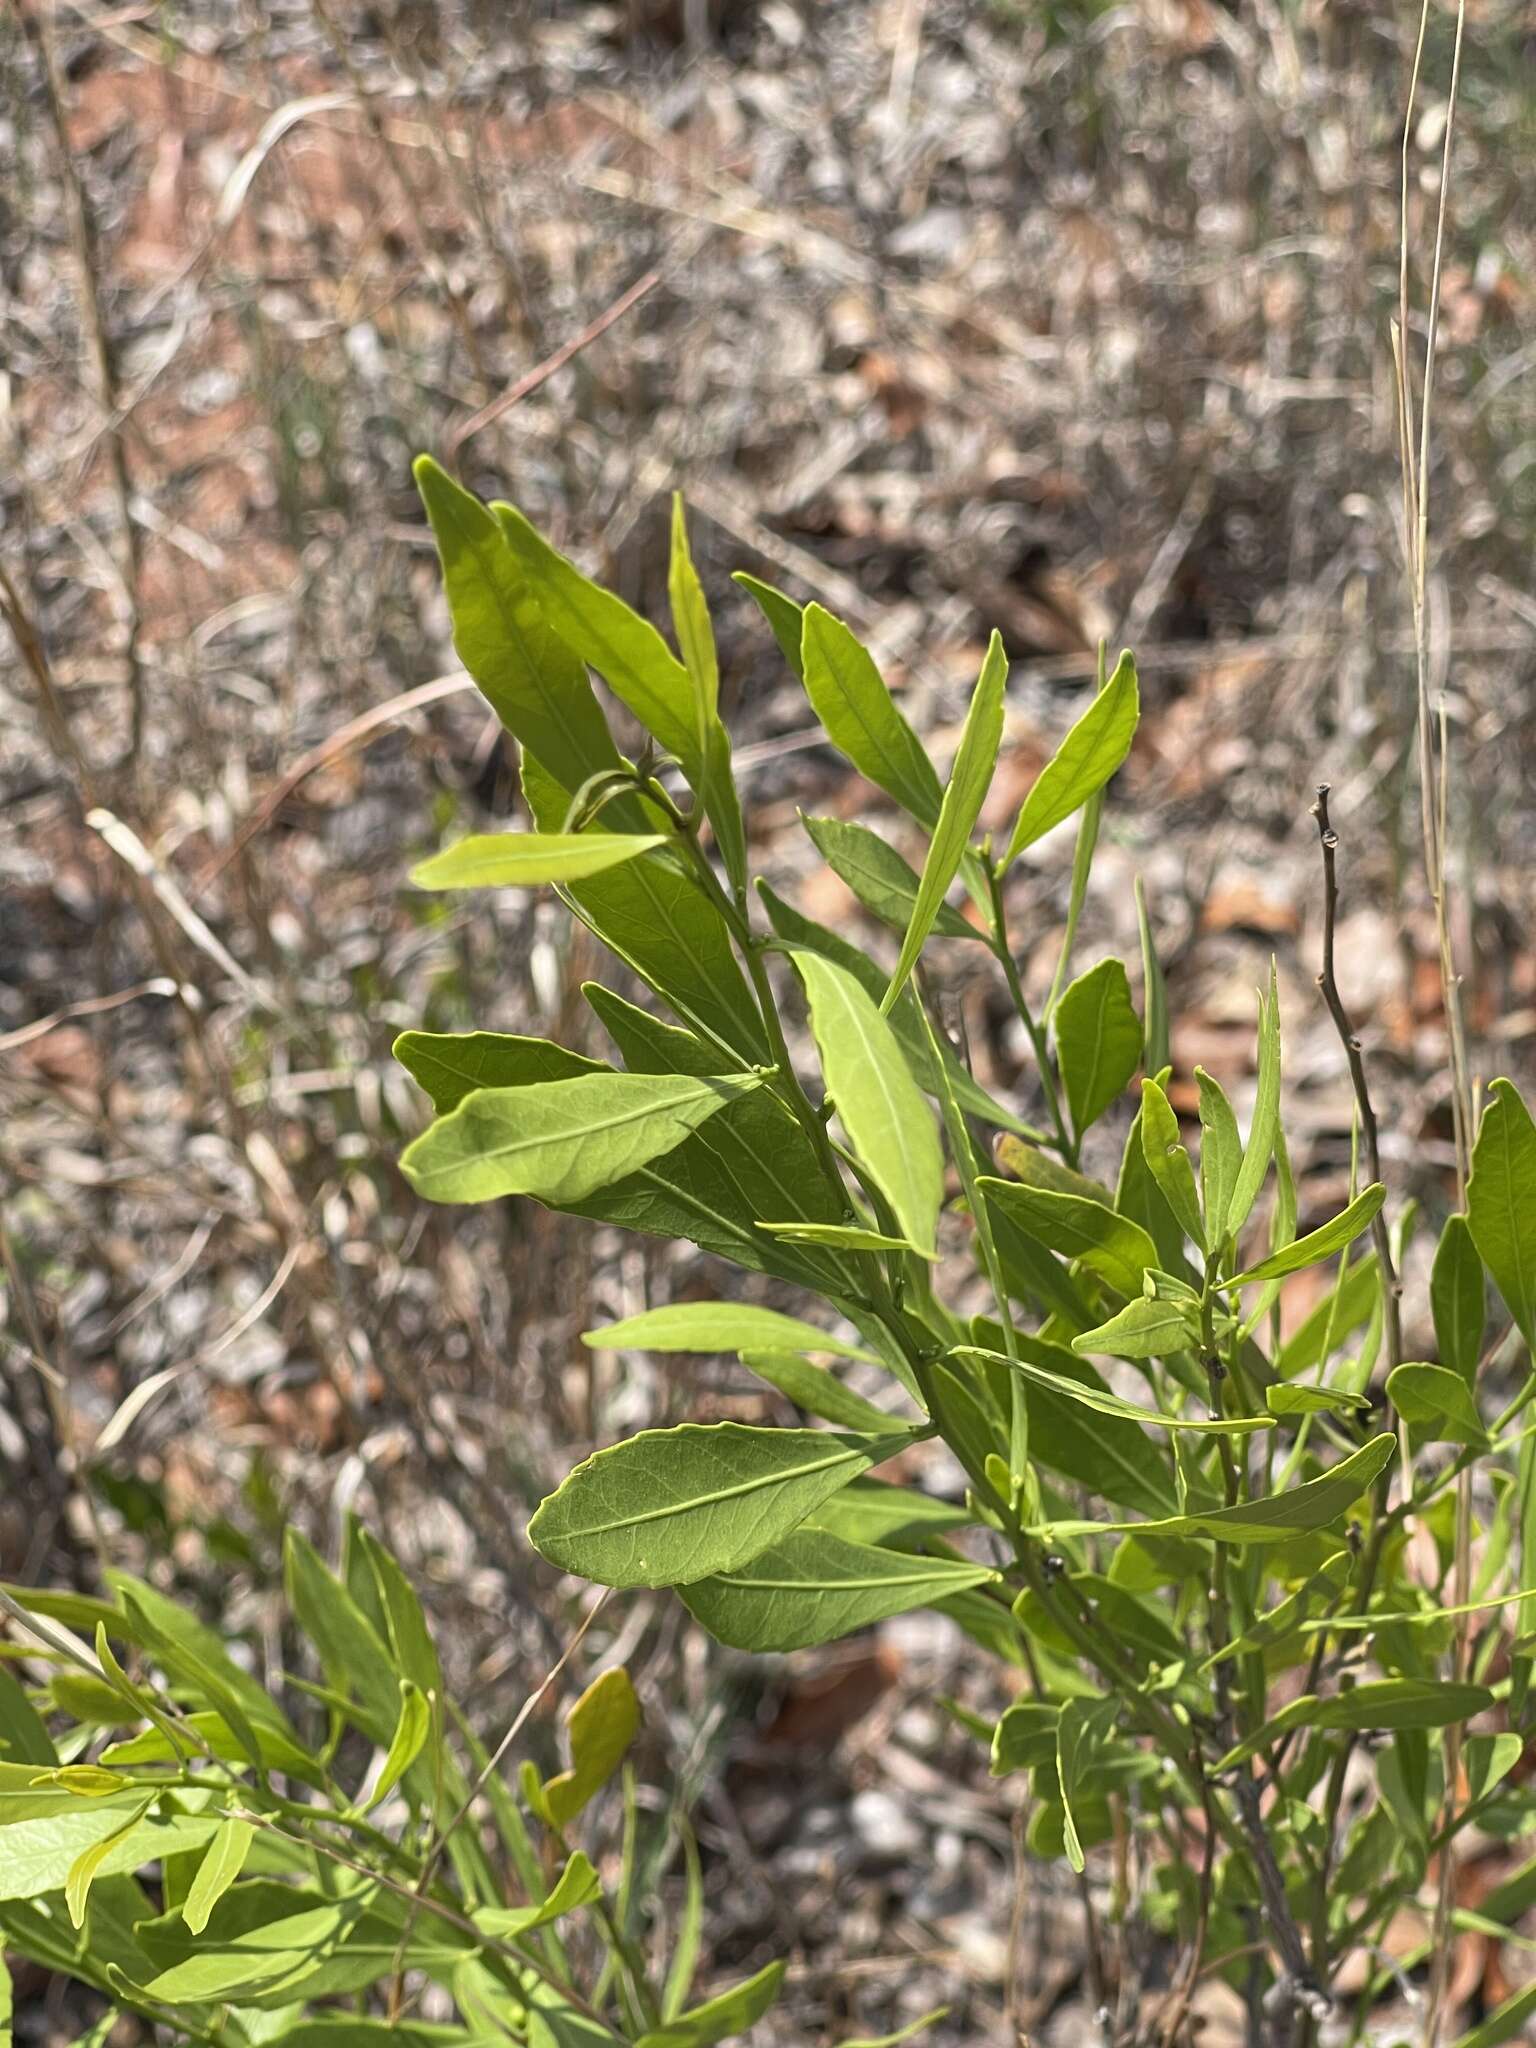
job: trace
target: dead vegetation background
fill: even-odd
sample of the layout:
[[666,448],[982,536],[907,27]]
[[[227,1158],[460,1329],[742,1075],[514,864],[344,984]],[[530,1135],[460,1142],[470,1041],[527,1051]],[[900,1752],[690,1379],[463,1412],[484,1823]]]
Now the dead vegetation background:
[[[1003,813],[1082,700],[1101,633],[1138,651],[1147,715],[1113,800],[1081,950],[1136,952],[1132,879],[1143,878],[1174,997],[1178,1080],[1200,1059],[1241,1096],[1251,1052],[1252,988],[1277,950],[1303,1206],[1332,1207],[1348,1170],[1350,1088],[1313,985],[1321,913],[1310,795],[1327,778],[1344,844],[1340,974],[1365,1034],[1395,1192],[1444,1213],[1452,1158],[1433,934],[1419,872],[1388,318],[1395,296],[1401,112],[1416,14],[1375,4],[958,0],[640,0],[605,6],[325,0],[20,1],[0,26],[0,567],[0,1249],[5,1256],[0,1571],[88,1583],[102,1559],[143,1567],[245,1633],[278,1669],[277,1544],[289,1518],[327,1542],[355,1506],[397,1547],[432,1604],[459,1691],[485,1726],[502,1726],[569,1633],[574,1599],[522,1545],[526,1508],[590,1445],[660,1418],[750,1412],[763,1398],[723,1371],[584,1352],[579,1329],[718,1279],[701,1259],[508,1205],[464,1215],[418,1207],[392,1165],[422,1109],[388,1052],[402,1025],[515,1027],[581,1043],[594,949],[545,906],[417,898],[402,881],[413,858],[514,810],[512,764],[454,663],[409,456],[453,449],[466,482],[517,502],[642,607],[664,602],[665,493],[681,484],[719,621],[729,718],[746,751],[759,860],[792,892],[806,872],[795,808],[869,814],[872,795],[804,737],[804,702],[725,572],[744,565],[840,611],[869,636],[941,754],[994,622],[1014,657]],[[792,1955],[794,1993],[764,2039],[832,2041],[950,2002],[943,2041],[1097,2042],[1078,1899],[1011,1865],[1014,1786],[994,1787],[932,1695],[1001,1704],[938,1619],[750,1674],[700,1640],[666,1597],[615,1601],[582,1649],[587,1669],[627,1657],[647,1702],[656,1842],[672,1791],[694,1804],[710,1868],[709,1970]],[[1535,12],[1527,0],[1473,0],[1469,21],[1438,379],[1431,622],[1454,747],[1458,932],[1479,1073],[1528,1069],[1536,1006],[1530,931],[1536,655]],[[1513,1988],[1530,1959],[1464,1936],[1454,1992],[1464,2015]],[[1019,880],[1015,928],[1056,926],[1071,850],[1053,842]],[[1021,1046],[957,983],[976,1062],[1029,1095]],[[1422,233],[1445,114],[1434,85],[1407,144]],[[28,2038],[63,2041],[79,2013],[35,1984]],[[1434,10],[1426,76],[1446,78],[1451,17]],[[1227,1993],[1211,1984],[1207,2044],[1236,2039]],[[852,900],[817,878],[805,907],[846,923]],[[1464,1873],[1469,1901],[1502,1869],[1496,1848]]]

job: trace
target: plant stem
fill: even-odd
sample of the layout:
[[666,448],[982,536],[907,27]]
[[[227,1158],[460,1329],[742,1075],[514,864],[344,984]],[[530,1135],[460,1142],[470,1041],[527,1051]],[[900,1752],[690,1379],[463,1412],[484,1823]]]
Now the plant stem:
[[990,900],[991,948],[1003,969],[1010,997],[1030,1041],[1055,1130],[1057,1147],[1074,1168],[1078,1162],[1078,1146],[1070,1134],[1062,1109],[1055,1071],[1042,1032],[1033,1016],[1009,945],[1001,873],[989,853],[982,860]]

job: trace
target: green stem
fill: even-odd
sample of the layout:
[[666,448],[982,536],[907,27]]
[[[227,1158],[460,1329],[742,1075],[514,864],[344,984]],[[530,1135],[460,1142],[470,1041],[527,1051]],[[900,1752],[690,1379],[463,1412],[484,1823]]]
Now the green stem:
[[1057,1147],[1074,1168],[1078,1165],[1078,1148],[1063,1115],[1055,1070],[1043,1034],[1032,1013],[1009,945],[1001,873],[989,854],[982,859],[990,906],[991,948],[1003,970],[1012,1003],[1030,1041],[1055,1130]]

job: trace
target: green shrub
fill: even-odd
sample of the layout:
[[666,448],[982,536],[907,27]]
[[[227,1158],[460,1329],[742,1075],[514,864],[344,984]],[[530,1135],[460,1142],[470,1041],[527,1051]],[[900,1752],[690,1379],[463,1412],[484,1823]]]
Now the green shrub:
[[[1141,2038],[1180,2039],[1195,1979],[1214,1969],[1244,1989],[1267,2041],[1311,2039],[1344,1959],[1372,1944],[1464,1827],[1519,1834],[1533,1806],[1509,1779],[1530,1725],[1530,1646],[1508,1592],[1536,1574],[1536,1440],[1521,1428],[1536,1312],[1536,1130],[1510,1083],[1496,1082],[1478,1136],[1466,1212],[1446,1221],[1433,1266],[1434,1362],[1400,1357],[1398,1282],[1413,1209],[1388,1222],[1378,1180],[1304,1233],[1286,1151],[1276,981],[1257,997],[1257,1095],[1246,1139],[1221,1085],[1198,1069],[1198,1159],[1170,1102],[1166,998],[1144,921],[1140,1016],[1120,960],[1068,969],[1107,785],[1129,750],[1139,710],[1134,662],[1124,654],[1025,797],[1005,845],[977,835],[1002,736],[1006,659],[992,639],[947,781],[942,781],[863,648],[839,620],[743,575],[828,738],[928,839],[920,875],[863,824],[807,819],[816,850],[892,937],[878,960],[758,884],[755,902],[708,613],[677,511],[669,586],[677,646],[582,574],[508,505],[483,506],[425,460],[417,472],[440,549],[459,654],[519,746],[533,831],[468,839],[418,871],[428,888],[548,883],[676,1020],[589,985],[618,1066],[522,1036],[405,1034],[396,1049],[439,1113],[402,1162],[417,1191],[440,1203],[525,1195],[593,1220],[680,1239],[796,1292],[807,1318],[720,1299],[665,1306],[586,1336],[594,1346],[737,1355],[811,1419],[799,1429],[718,1424],[644,1431],[582,1462],[532,1518],[530,1540],[553,1565],[611,1587],[671,1587],[711,1635],[744,1651],[793,1651],[925,1605],[951,1616],[1019,1691],[986,1740],[994,1774],[1030,1773],[1030,1850],[1081,1869],[1097,1844],[1134,1840],[1148,1881],[1133,1904],[1175,1945],[1170,1990]],[[1038,1128],[982,1088],[938,1021],[928,949],[954,940],[990,957],[1033,1049]],[[1052,999],[1031,1010],[1007,924],[1006,871],[1024,849],[1076,813],[1079,845]],[[965,1473],[960,1503],[877,1478],[883,1464],[937,1436]],[[1286,1275],[1331,1264],[1320,1306],[1282,1343],[1276,1303]],[[595,670],[646,734],[639,759],[622,758],[588,674]],[[1516,1381],[1488,1369],[1485,1272],[1501,1295]],[[837,1375],[848,1357],[883,1367],[888,1390],[874,1403]],[[1414,1527],[1432,1536],[1439,1577],[1408,1557]],[[805,1017],[816,1065],[790,1051]]]

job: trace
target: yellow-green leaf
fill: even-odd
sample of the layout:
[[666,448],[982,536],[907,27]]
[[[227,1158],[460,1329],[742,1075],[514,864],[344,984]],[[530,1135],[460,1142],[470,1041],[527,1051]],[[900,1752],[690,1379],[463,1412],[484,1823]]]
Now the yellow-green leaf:
[[410,876],[414,886],[435,891],[492,887],[528,887],[569,882],[594,876],[667,843],[664,834],[645,834],[518,832],[469,836],[415,867]]

